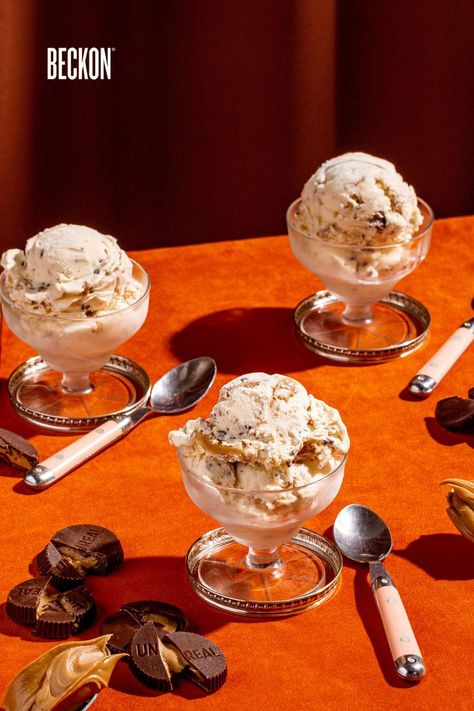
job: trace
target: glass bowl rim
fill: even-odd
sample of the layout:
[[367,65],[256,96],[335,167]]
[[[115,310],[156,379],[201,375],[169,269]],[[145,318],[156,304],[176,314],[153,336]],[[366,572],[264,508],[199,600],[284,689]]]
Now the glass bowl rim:
[[104,319],[113,315],[121,314],[135,307],[148,296],[151,286],[151,279],[147,270],[139,263],[135,260],[129,257],[134,268],[138,268],[145,277],[146,281],[145,288],[143,292],[134,302],[116,310],[88,317],[80,316],[64,316],[60,312],[52,314],[46,314],[39,311],[24,308],[17,305],[11,300],[6,291],[4,285],[6,279],[7,269],[0,274],[0,296],[2,301],[5,301],[12,310],[25,315],[38,317],[42,319],[54,321],[77,322],[83,323],[91,320]]
[[342,455],[340,460],[335,468],[328,473],[323,475],[319,478],[300,486],[282,489],[243,489],[231,487],[227,487],[213,482],[198,475],[185,465],[182,455],[178,448],[177,453],[182,470],[190,475],[190,477],[212,489],[218,490],[223,493],[251,494],[259,496],[274,496],[278,494],[300,492],[310,487],[320,483],[328,479],[344,468],[348,457],[348,452]]
[[301,203],[303,198],[299,197],[291,203],[287,210],[286,217],[288,227],[302,237],[308,240],[328,246],[329,244],[333,248],[350,248],[354,250],[373,251],[378,251],[395,247],[409,245],[418,241],[430,233],[434,222],[434,212],[427,202],[417,196],[417,202],[427,212],[428,224],[422,230],[417,232],[408,240],[388,242],[378,245],[364,245],[340,243],[335,242],[316,237],[304,232],[296,226],[292,218],[297,206]]

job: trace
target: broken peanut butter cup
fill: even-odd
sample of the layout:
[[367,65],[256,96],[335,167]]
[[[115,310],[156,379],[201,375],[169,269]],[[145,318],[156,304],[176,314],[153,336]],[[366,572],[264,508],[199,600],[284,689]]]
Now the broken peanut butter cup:
[[190,632],[178,632],[167,634],[161,639],[153,623],[147,623],[134,634],[130,647],[130,662],[131,670],[140,681],[149,687],[164,691],[173,689],[175,681],[174,676],[182,672],[192,681],[209,693],[213,692],[220,688],[226,679],[227,667],[224,654],[217,645],[201,636]]
[[16,433],[0,428],[0,458],[16,468],[26,471],[35,466],[39,460],[39,454],[35,447],[25,439]]
[[152,622],[147,622],[135,633],[130,644],[130,667],[135,676],[145,685],[161,691],[173,690],[172,675],[174,671],[181,671],[184,664],[170,662],[167,658],[168,651],[161,641],[156,628]]
[[184,672],[188,678],[205,690],[208,694],[220,688],[225,681],[227,673],[226,659],[221,649],[211,641],[197,634],[189,632],[177,632],[166,635],[162,640],[165,647],[174,647],[185,662]]
[[34,626],[34,634],[51,639],[64,639],[85,629],[94,620],[96,613],[95,599],[85,585],[66,592],[57,591],[51,584],[51,579],[44,577],[24,581],[11,590],[7,598],[6,612],[10,618],[21,624]]
[[151,622],[155,625],[159,638],[166,633],[188,629],[189,620],[181,609],[168,603],[155,600],[145,600],[126,603],[122,605],[119,611],[107,617],[101,625],[101,633],[112,635],[108,643],[109,648],[112,652],[129,651],[130,644],[134,635],[144,624]]
[[34,625],[36,622],[36,612],[41,594],[49,582],[49,577],[39,577],[24,581],[16,586],[8,593],[6,605],[6,612],[9,617],[20,624],[29,625]]
[[119,540],[113,532],[100,526],[87,524],[80,524],[64,528],[53,535],[50,542],[36,557],[36,562],[39,572],[43,575],[51,575],[54,585],[61,590],[65,590],[81,585],[87,574],[106,575],[119,567],[123,560],[123,550]]

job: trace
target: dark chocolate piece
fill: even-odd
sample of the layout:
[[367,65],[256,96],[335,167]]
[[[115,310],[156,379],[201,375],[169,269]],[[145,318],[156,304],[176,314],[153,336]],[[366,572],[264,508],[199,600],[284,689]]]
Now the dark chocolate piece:
[[31,443],[16,433],[0,428],[0,458],[6,461],[13,466],[24,471],[27,471],[37,464],[39,460],[39,455],[37,450]]
[[84,585],[64,593],[61,597],[60,601],[63,607],[72,614],[74,615],[74,619],[72,629],[72,634],[79,633],[95,620],[96,612],[96,605],[91,591]]
[[184,670],[185,675],[209,693],[216,691],[225,681],[227,673],[226,659],[221,649],[211,641],[197,634],[186,632],[175,632],[164,636],[162,641],[166,646],[171,645],[177,649],[180,654],[186,661],[188,665]]
[[6,611],[9,617],[16,622],[26,625],[34,625],[36,621],[36,612],[39,600],[44,590],[48,584],[48,577],[40,577],[24,581],[16,586],[8,593],[6,607]]
[[163,691],[172,690],[171,676],[165,663],[162,656],[162,649],[159,637],[155,626],[151,621],[143,625],[134,635],[130,645],[130,666],[132,671],[140,681],[151,688],[158,689]]
[[36,635],[50,639],[66,639],[73,633],[74,614],[63,607],[59,598],[61,594],[50,591],[45,592],[39,603],[37,611],[37,619],[34,631]]
[[64,639],[81,631],[94,620],[96,613],[95,601],[90,591],[84,585],[64,593],[55,591],[54,587],[50,586],[42,592],[38,605],[35,632],[36,635],[53,639]]
[[53,543],[49,543],[37,556],[36,561],[39,572],[44,575],[50,575],[53,583],[56,588],[60,590],[67,590],[83,584],[85,576],[78,570],[74,566],[69,559],[60,552]]
[[474,399],[464,399],[454,396],[438,401],[435,411],[435,418],[440,425],[449,430],[458,431],[467,431],[474,428]]
[[142,625],[129,611],[122,609],[117,612],[107,617],[101,624],[101,634],[112,634],[112,637],[108,640],[107,645],[112,653],[129,652],[130,644],[135,633],[139,630]]
[[474,387],[472,387],[468,392],[468,398],[470,399],[474,399]]

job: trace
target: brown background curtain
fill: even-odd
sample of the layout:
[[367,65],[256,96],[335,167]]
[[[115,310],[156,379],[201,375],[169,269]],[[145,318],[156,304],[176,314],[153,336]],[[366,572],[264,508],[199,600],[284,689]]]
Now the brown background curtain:
[[[402,173],[433,206],[438,216],[472,212],[474,106],[472,100],[474,3],[468,0],[450,2],[369,0],[143,0],[2,0],[0,7],[1,36],[0,55],[1,123],[0,248],[22,244],[29,235],[58,222],[78,222],[114,234],[127,249],[216,240],[285,232],[284,210],[320,162],[344,150],[366,150],[393,160]],[[46,47],[115,47],[112,81],[48,81],[46,77]]]

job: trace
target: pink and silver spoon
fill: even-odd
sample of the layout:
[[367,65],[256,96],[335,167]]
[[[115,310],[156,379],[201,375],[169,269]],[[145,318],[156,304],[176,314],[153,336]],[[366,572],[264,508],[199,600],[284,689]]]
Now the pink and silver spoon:
[[215,362],[211,357],[199,357],[181,364],[165,374],[156,382],[152,389],[149,406],[142,407],[116,420],[112,419],[107,421],[31,469],[24,476],[24,482],[33,489],[44,490],[62,478],[79,465],[128,432],[150,414],[176,414],[189,409],[199,402],[206,394],[214,381],[217,370]]
[[356,504],[351,504],[341,510],[335,520],[333,530],[335,541],[345,556],[357,562],[368,563],[370,568],[370,581],[375,600],[380,614],[391,652],[397,674],[406,681],[417,682],[425,675],[426,671],[424,662],[413,631],[396,586],[381,561],[391,552],[392,540],[389,529],[380,517],[369,508]]

